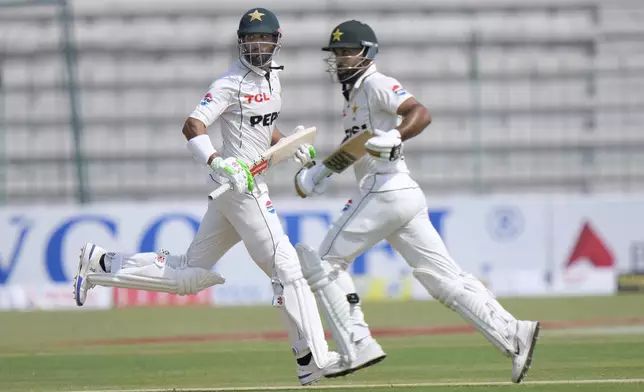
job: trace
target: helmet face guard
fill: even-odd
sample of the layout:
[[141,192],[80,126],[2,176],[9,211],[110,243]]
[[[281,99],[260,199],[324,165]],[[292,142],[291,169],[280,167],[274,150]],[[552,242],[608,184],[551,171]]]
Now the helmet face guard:
[[282,34],[280,33],[270,35],[273,39],[271,41],[261,40],[247,40],[247,37],[253,34],[241,35],[238,38],[238,50],[240,60],[248,65],[260,68],[270,65],[274,57],[278,54],[281,47]]
[[[333,50],[334,49],[352,48],[350,45],[345,47],[337,46],[329,48],[330,55],[325,60],[328,66],[326,72],[329,73],[334,82],[345,83],[349,82],[358,78],[372,63],[378,50],[378,45],[371,42],[361,41],[361,51],[355,55],[349,56],[337,56]],[[353,48],[357,48],[355,45]]]

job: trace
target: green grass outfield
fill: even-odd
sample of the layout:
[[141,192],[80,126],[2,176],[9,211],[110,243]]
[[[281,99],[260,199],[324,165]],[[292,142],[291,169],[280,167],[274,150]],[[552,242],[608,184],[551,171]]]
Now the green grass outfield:
[[[125,309],[100,312],[55,312],[0,313],[0,392],[27,391],[183,390],[188,391],[245,390],[250,391],[302,389],[297,381],[294,362],[288,342],[283,338],[278,312],[270,307]],[[508,391],[519,388],[528,391],[644,391],[644,295],[621,295],[612,297],[502,300],[503,304],[518,317],[545,321],[542,336],[536,349],[533,366],[524,385],[518,386],[510,384],[511,364],[480,336],[467,328],[458,316],[435,302],[396,302],[364,305],[366,317],[389,356],[383,363],[344,378],[323,381],[306,389],[331,389],[335,391],[481,391]]]

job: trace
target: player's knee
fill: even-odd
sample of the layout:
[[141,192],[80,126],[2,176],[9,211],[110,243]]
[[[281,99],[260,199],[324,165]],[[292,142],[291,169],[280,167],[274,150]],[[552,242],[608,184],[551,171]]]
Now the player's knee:
[[441,276],[429,269],[423,268],[416,268],[412,271],[412,275],[420,282],[430,295],[445,305],[448,300],[449,296],[449,283],[444,280]]
[[184,266],[179,268],[174,268],[174,278],[176,281],[178,295],[191,295],[196,294],[200,291],[210,286],[204,284],[205,281],[217,282],[213,284],[223,284],[225,281],[222,276],[206,268],[185,266],[185,263]]
[[287,284],[296,280],[303,278],[302,271],[298,258],[296,250],[290,242],[288,236],[284,235],[281,239],[278,240],[275,251],[274,262],[276,273],[278,278],[282,284]]

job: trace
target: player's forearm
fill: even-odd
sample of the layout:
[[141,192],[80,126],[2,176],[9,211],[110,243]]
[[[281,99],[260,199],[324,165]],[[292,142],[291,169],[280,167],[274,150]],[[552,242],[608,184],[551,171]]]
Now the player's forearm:
[[431,115],[428,109],[421,104],[416,104],[404,115],[401,124],[397,128],[401,135],[401,139],[404,141],[413,138],[422,132],[431,122]]
[[213,159],[219,156],[219,155],[214,148],[207,134],[207,130],[205,124],[199,120],[189,117],[184,124],[182,132],[188,141],[188,148],[198,162],[210,165]]

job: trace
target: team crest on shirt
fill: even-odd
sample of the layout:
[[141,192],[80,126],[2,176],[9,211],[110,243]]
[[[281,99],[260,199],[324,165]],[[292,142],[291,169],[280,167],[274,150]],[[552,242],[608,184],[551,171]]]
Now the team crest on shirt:
[[345,212],[351,207],[352,203],[352,199],[349,199],[342,210],[342,212]]
[[207,93],[202,99],[200,102],[200,105],[203,106],[207,105],[208,104],[213,101],[213,98],[211,94],[209,93]]
[[402,96],[408,93],[406,91],[402,86],[398,85],[394,85],[392,88],[393,93],[397,95],[398,96]]
[[268,200],[266,203],[266,208],[269,213],[275,213],[275,209],[273,205],[271,200]]

